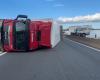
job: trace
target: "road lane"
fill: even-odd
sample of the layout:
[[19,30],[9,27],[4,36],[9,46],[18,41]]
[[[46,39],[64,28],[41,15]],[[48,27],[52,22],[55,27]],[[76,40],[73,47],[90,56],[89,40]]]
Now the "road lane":
[[89,48],[86,47],[78,44],[71,41],[66,38],[56,47],[52,49],[46,49],[32,52],[24,53],[23,52],[19,53],[8,53],[2,56],[0,56],[0,80],[100,80],[100,52],[98,52]]

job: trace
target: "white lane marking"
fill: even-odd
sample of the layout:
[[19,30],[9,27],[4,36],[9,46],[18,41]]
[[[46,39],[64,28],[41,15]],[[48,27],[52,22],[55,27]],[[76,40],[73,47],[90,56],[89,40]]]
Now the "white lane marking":
[[8,52],[0,52],[0,56],[1,56],[7,53]]
[[100,49],[97,49],[86,45],[78,42],[74,41],[70,39],[67,39],[73,42],[86,47],[94,50],[100,52]]

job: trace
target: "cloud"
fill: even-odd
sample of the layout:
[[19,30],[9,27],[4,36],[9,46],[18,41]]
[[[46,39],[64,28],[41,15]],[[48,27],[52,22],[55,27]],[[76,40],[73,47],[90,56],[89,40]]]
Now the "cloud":
[[97,14],[83,16],[77,16],[69,18],[65,17],[60,17],[59,16],[58,21],[62,23],[67,23],[80,22],[95,22],[100,21],[100,13],[95,13]]
[[60,3],[59,4],[55,4],[54,7],[63,7],[65,5]]

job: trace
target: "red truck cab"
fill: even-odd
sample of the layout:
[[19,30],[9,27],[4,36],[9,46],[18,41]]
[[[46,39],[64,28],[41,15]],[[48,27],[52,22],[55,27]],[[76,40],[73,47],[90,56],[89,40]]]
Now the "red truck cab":
[[[29,41],[29,28],[28,28],[30,24],[29,25],[29,20],[18,20],[18,18],[21,16],[18,16],[17,19],[14,20],[4,20],[3,23],[3,30],[2,28],[3,32],[2,36],[3,40],[3,47],[4,51],[25,51],[29,49],[29,43],[28,45]],[[23,18],[28,18],[26,16]]]

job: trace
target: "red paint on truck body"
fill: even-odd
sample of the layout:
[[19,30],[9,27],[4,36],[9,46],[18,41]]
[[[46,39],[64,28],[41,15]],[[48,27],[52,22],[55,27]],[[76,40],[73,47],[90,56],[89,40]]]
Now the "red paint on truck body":
[[3,30],[4,34],[3,38],[4,36],[4,41],[3,42],[4,46],[3,47],[5,51],[13,51],[13,20],[4,20],[3,25]]
[[49,22],[42,22],[40,26],[39,24],[39,30],[41,33],[41,41],[40,39],[39,44],[40,46],[51,47],[51,24],[53,23]]
[[[45,47],[50,48],[51,46],[51,34],[52,22],[48,21],[47,22],[43,21],[30,21],[28,26],[29,32],[29,43],[28,41],[29,46],[29,50],[34,50],[40,47]],[[9,38],[8,41],[8,42],[9,43],[5,44],[5,40],[4,41],[4,48],[3,46],[5,52],[6,51],[21,51],[19,50],[14,48],[13,45],[14,41],[13,43],[14,34],[13,36],[14,32],[14,28],[13,30],[14,26],[14,22],[17,20],[4,20],[3,26],[3,30],[5,27],[9,27],[8,28],[7,32],[8,31],[8,35],[6,35],[7,33],[5,33],[5,36],[6,36],[5,39],[6,37]]]

